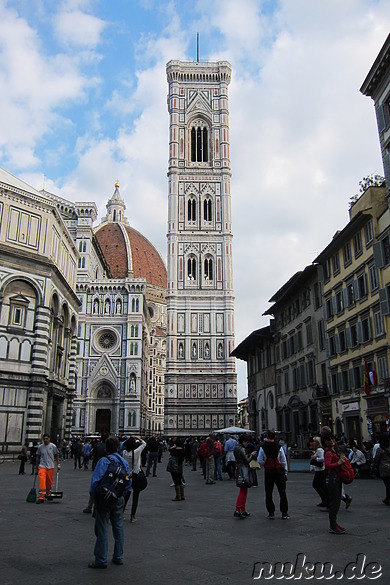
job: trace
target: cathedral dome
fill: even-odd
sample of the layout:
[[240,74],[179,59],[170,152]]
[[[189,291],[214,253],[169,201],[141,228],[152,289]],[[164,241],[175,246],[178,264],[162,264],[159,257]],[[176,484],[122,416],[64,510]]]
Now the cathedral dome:
[[130,226],[117,222],[108,222],[101,225],[95,233],[98,242],[108,264],[113,278],[124,278],[132,276],[136,278],[145,278],[147,283],[153,285],[166,289],[167,283],[167,273],[164,261],[157,250],[148,239],[139,232]]

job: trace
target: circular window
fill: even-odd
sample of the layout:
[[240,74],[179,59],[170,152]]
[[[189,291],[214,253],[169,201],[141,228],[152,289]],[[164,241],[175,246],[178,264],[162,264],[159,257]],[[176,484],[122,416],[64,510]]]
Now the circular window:
[[102,328],[97,331],[94,336],[93,341],[94,348],[98,351],[103,352],[111,352],[116,350],[119,344],[119,338],[118,334],[115,330],[106,328]]

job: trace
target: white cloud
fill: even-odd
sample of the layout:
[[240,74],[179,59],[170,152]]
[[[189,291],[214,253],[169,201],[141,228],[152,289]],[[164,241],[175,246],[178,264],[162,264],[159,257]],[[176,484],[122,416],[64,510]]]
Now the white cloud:
[[58,109],[70,102],[85,100],[87,90],[98,82],[95,78],[88,78],[81,73],[79,56],[73,57],[63,53],[48,55],[36,30],[31,26],[13,10],[0,5],[0,19],[2,23],[0,30],[0,82],[3,89],[0,96],[0,144],[5,154],[6,161],[11,167],[26,168],[36,166],[40,161],[38,146],[44,135],[51,132],[57,127],[69,123]]
[[66,45],[72,45],[76,47],[95,48],[99,43],[103,32],[106,26],[105,22],[99,18],[81,11],[81,10],[68,5],[64,4],[56,16],[54,24],[58,40]]

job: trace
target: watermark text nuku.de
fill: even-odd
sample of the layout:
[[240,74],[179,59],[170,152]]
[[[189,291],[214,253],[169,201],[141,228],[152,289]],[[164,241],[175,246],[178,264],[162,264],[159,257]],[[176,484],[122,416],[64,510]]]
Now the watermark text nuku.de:
[[365,579],[374,580],[382,577],[382,566],[377,562],[368,562],[365,554],[361,553],[357,554],[355,561],[350,562],[341,570],[336,569],[332,562],[312,562],[308,560],[305,554],[299,553],[296,558],[295,562],[277,562],[273,563],[267,561],[255,563],[252,575],[253,579],[260,580],[278,579],[295,580],[305,579],[332,580],[360,580]]

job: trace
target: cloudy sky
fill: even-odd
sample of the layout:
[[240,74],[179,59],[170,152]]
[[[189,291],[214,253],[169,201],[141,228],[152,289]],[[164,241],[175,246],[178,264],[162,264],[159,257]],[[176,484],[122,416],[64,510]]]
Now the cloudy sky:
[[[359,180],[372,173],[383,174],[373,102],[358,91],[390,30],[390,2],[386,0],[61,0],[0,0],[0,166],[39,189],[44,188],[70,200],[97,201],[100,220],[118,179],[131,224],[146,235],[166,258],[168,128],[166,62],[172,59],[196,60],[196,32],[200,32],[200,60],[229,60],[233,71],[229,94],[236,309],[236,344],[254,330],[269,323],[262,315],[269,307],[269,299],[295,272],[310,264],[337,231],[348,222],[349,199],[359,191]],[[237,361],[240,399],[246,395],[246,366]]]

